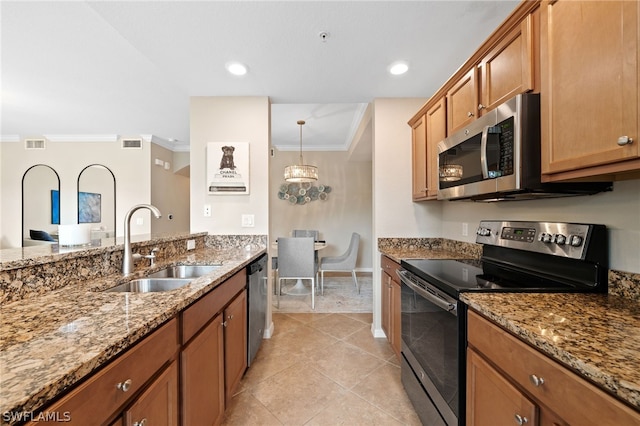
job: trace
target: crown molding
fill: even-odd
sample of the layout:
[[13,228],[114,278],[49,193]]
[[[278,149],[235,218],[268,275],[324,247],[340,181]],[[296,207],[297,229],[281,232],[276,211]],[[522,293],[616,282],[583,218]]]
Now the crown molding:
[[44,136],[48,141],[53,142],[117,142],[119,139],[119,135],[115,134],[76,134],[72,135],[56,134],[46,134],[42,136]]

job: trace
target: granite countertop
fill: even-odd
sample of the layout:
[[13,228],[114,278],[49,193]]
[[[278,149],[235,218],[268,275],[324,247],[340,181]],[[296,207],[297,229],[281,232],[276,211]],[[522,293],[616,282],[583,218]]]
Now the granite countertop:
[[440,249],[434,249],[422,247],[414,247],[410,248],[404,247],[392,247],[388,248],[380,248],[379,251],[386,256],[398,263],[399,263],[404,259],[414,259],[418,258],[429,259],[458,259],[467,257],[457,252]]
[[70,285],[28,300],[3,304],[0,308],[0,413],[34,411],[61,392],[142,338],[266,251],[256,246],[253,250],[239,249],[201,249],[157,263],[150,272],[175,264],[222,264],[215,272],[199,278],[177,290],[154,293],[107,293],[100,291],[124,282],[120,274]]
[[607,391],[640,410],[640,306],[637,302],[620,296],[596,294],[500,293],[464,293],[460,298],[471,308],[487,317],[555,360],[563,364]]

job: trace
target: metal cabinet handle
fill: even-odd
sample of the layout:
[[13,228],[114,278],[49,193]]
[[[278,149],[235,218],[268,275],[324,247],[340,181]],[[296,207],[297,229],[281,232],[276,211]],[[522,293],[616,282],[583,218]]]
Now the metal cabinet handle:
[[623,146],[632,144],[634,139],[627,136],[622,136],[618,138],[617,143],[619,146]]
[[529,377],[530,382],[535,386],[538,387],[542,386],[544,383],[544,379],[541,377],[536,376],[535,374],[531,374]]
[[128,379],[123,382],[119,383],[116,385],[117,389],[118,389],[124,392],[127,392],[130,388],[132,384],[132,380],[130,379]]
[[527,417],[523,417],[518,414],[514,414],[516,415],[514,416],[516,424],[521,425],[527,424],[528,422],[528,421]]
[[469,111],[467,114],[468,117],[473,117],[474,115],[474,113]]
[[227,318],[230,320],[231,320],[235,317],[234,316],[232,313],[230,316],[229,314]]
[[145,418],[137,422],[135,422],[134,421],[133,426],[145,426],[147,423],[147,419]]
[[228,324],[228,321],[224,321],[222,324],[222,326],[226,328]]
[[478,110],[480,111],[486,108],[487,107],[482,104],[479,104],[478,106]]

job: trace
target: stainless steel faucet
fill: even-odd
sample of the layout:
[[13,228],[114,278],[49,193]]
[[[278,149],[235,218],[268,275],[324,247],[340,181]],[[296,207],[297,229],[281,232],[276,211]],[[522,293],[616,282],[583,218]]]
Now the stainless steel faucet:
[[132,254],[130,236],[130,226],[131,218],[134,212],[140,209],[146,208],[152,212],[156,218],[160,218],[161,216],[159,209],[152,205],[148,204],[139,204],[134,206],[126,213],[124,224],[124,250],[122,268],[122,273],[125,275],[130,274],[134,268],[134,258],[141,258],[141,254]]

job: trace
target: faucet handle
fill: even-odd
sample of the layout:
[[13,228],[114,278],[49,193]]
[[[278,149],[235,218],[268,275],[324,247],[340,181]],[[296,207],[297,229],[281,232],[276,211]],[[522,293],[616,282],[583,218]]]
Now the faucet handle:
[[158,247],[154,247],[150,252],[150,256],[154,256],[155,258],[155,253],[159,252],[160,249]]

